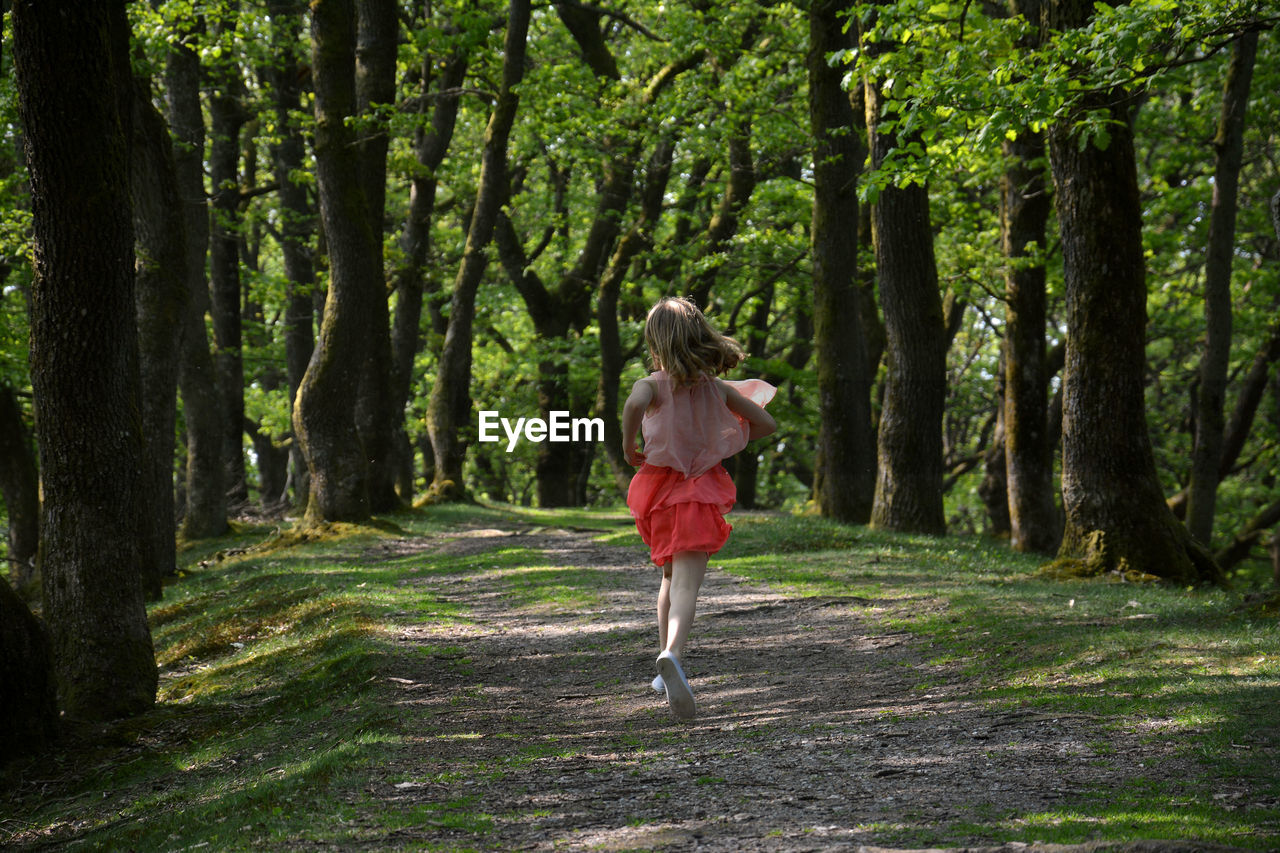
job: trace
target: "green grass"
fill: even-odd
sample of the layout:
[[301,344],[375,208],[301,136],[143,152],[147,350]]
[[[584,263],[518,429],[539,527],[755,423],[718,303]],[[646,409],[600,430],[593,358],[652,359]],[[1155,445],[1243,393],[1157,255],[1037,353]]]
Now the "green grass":
[[[970,829],[972,837],[991,838],[994,826],[1006,840],[1076,842],[1094,839],[1188,838],[1273,849],[1280,834],[1280,777],[1274,765],[1280,734],[1280,621],[1247,608],[1238,592],[1101,581],[1054,582],[1038,575],[1042,559],[1009,552],[1003,545],[976,538],[913,537],[835,525],[823,520],[762,516],[737,519],[734,540],[716,559],[730,572],[802,596],[858,596],[868,600],[864,615],[887,630],[906,630],[928,644],[930,664],[966,681],[971,697],[1002,707],[1096,716],[1117,730],[1151,722],[1149,740],[1174,741],[1205,768],[1200,779],[1162,779],[1158,765],[1149,769],[1157,783],[1123,792],[1099,791],[1067,812],[1011,814]],[[776,540],[792,545],[786,553],[768,552],[766,543]],[[934,686],[928,671],[916,673],[922,690]],[[831,548],[843,536],[856,537],[851,547]],[[1258,837],[1257,823],[1269,826],[1265,840]],[[935,845],[947,839],[934,836],[917,840]],[[956,824],[953,836],[963,838],[967,828]],[[1221,793],[1223,786],[1247,797]]]
[[[497,784],[511,770],[548,757],[570,758],[604,746],[641,761],[646,751],[698,745],[679,729],[657,739],[619,727],[607,744],[513,737],[497,723],[487,736],[512,738],[506,757],[423,769],[421,777],[387,772],[410,739],[462,738],[419,714],[408,727],[396,711],[387,677],[407,657],[417,657],[466,681],[453,698],[462,704],[483,702],[482,685],[463,646],[444,641],[406,646],[395,633],[412,624],[468,625],[459,595],[436,597],[410,581],[431,575],[483,585],[529,615],[596,608],[619,574],[557,565],[517,541],[486,552],[405,553],[387,544],[406,537],[446,539],[463,526],[507,531],[562,527],[598,530],[597,542],[642,551],[626,512],[441,505],[359,526],[333,525],[321,537],[246,525],[227,538],[185,546],[182,571],[151,610],[153,636],[163,679],[155,710],[120,724],[72,728],[57,753],[0,770],[0,846],[56,844],[60,849],[239,850],[325,846],[432,846],[432,833],[445,834],[456,847],[483,846],[497,819],[461,786],[471,779]],[[1042,579],[1038,561],[981,539],[898,536],[806,517],[734,513],[735,535],[711,565],[796,596],[838,597],[859,604],[859,614],[876,628],[918,636],[926,665],[910,670],[920,691],[950,680],[990,707],[1090,715],[1154,741],[1172,742],[1202,770],[1193,778],[1168,778],[1157,766],[1125,791],[1084,792],[1068,807],[966,816],[939,828],[903,824],[875,827],[877,843],[938,845],[969,839],[1075,842],[1092,839],[1193,838],[1267,849],[1280,837],[1280,776],[1273,770],[1280,724],[1280,625],[1242,607],[1239,593]],[[393,806],[369,793],[371,784],[445,785],[450,793]],[[739,749],[758,750],[770,729],[743,729],[734,736]],[[692,778],[694,790],[723,790],[725,778],[706,772]],[[1105,742],[1097,743],[1094,760],[1107,760]]]

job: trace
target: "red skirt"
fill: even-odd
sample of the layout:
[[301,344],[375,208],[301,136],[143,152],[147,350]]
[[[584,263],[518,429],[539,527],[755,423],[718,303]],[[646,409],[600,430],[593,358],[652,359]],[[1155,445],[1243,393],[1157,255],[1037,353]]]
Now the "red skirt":
[[641,537],[650,548],[652,562],[661,567],[670,562],[673,555],[685,551],[697,551],[714,554],[723,547],[732,528],[722,517],[736,502],[736,488],[723,466],[719,465],[693,478],[687,478],[678,470],[644,463],[630,482],[627,502]]

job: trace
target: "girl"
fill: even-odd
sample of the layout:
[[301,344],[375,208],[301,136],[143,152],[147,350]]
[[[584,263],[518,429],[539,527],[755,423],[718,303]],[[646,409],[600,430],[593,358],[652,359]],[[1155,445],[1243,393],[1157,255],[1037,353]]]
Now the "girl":
[[[734,505],[737,491],[720,461],[742,450],[749,440],[773,434],[777,423],[763,408],[777,390],[761,380],[730,382],[714,378],[736,366],[745,356],[736,341],[717,332],[689,299],[664,297],[648,313],[644,334],[656,372],[637,381],[623,407],[624,452],[629,464],[640,467],[629,486],[628,505],[655,564],[664,569],[657,606],[660,649],[654,689],[665,690],[673,714],[685,720],[695,716],[695,702],[679,661],[693,621],[696,600],[710,556],[722,548],[731,529],[722,516]],[[643,424],[644,452],[637,448],[637,433]]]

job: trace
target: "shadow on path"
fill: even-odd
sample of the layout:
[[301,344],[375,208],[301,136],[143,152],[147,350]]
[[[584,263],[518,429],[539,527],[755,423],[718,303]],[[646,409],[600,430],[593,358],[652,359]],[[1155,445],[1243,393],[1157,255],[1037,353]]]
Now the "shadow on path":
[[[859,846],[997,845],[1032,821],[1070,820],[1071,803],[1120,791],[1156,760],[1173,761],[1174,743],[1159,746],[1086,715],[1057,716],[999,708],[979,700],[950,664],[932,663],[930,650],[908,634],[874,629],[868,615],[901,608],[946,607],[945,602],[788,597],[715,570],[709,571],[685,664],[700,709],[695,721],[680,724],[650,687],[657,644],[653,612],[658,576],[640,548],[602,545],[588,532],[491,530],[428,546],[424,566],[437,554],[474,555],[476,566],[454,573],[423,573],[421,594],[462,604],[471,618],[451,627],[421,625],[405,630],[403,668],[392,677],[408,741],[401,755],[366,793],[389,809],[418,810],[425,818],[387,843],[487,849],[689,849],[734,851],[855,849]],[[486,553],[513,548],[528,550],[528,565],[484,567]]]

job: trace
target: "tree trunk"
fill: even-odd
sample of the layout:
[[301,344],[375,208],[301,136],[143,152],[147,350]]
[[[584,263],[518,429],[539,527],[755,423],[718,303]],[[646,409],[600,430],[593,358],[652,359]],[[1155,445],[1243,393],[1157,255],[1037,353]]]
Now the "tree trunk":
[[377,292],[368,296],[368,326],[361,351],[363,359],[357,399],[356,422],[368,460],[370,509],[376,513],[390,511],[401,505],[395,489],[395,436],[403,428],[404,408],[395,409],[390,382],[392,372],[390,327],[383,254],[388,137],[385,118],[377,117],[377,111],[394,105],[398,29],[397,0],[364,0],[356,4],[358,19],[355,65],[356,113],[369,125],[357,135],[357,165],[371,243],[361,250],[371,252],[373,257],[363,262],[371,271],[376,267],[378,274],[361,285]]
[[1280,523],[1280,500],[1276,500],[1259,510],[1231,540],[1226,546],[1215,553],[1214,558],[1223,571],[1229,570],[1245,559],[1271,528]]
[[1238,186],[1242,159],[1244,125],[1259,34],[1250,31],[1235,40],[1228,69],[1217,136],[1214,142],[1216,157],[1204,283],[1205,299],[1206,343],[1199,370],[1199,390],[1186,517],[1187,530],[1206,547],[1211,542],[1224,434],[1224,411],[1232,332],[1231,269],[1234,257]]
[[240,67],[233,59],[223,56],[209,72],[213,79],[209,98],[210,130],[209,170],[211,186],[209,259],[211,311],[218,385],[222,395],[221,436],[227,499],[235,508],[247,504],[249,496],[243,446],[245,420],[242,316],[241,312],[240,237],[241,220],[239,163],[240,151],[239,136],[248,115],[240,102],[244,94]]
[[[984,505],[988,520],[987,535],[1002,537],[1010,535],[1012,527],[1008,484],[1007,441],[1005,424],[1006,402],[1006,373],[1002,368],[997,375],[997,404],[996,421],[990,444],[983,453],[984,476],[978,488],[978,494]],[[1003,368],[1007,357],[1008,339],[1006,330],[1006,350],[1002,352],[999,366]]]
[[159,600],[163,578],[177,573],[173,473],[180,330],[187,299],[186,243],[181,195],[178,188],[172,152],[173,146],[163,118],[148,98],[149,80],[137,80],[132,121],[131,197],[137,250],[136,293],[142,391],[146,511],[147,527],[142,536],[144,589],[149,599]]
[[658,141],[648,162],[639,217],[627,234],[619,241],[606,271],[601,277],[597,295],[597,323],[599,331],[601,353],[600,376],[597,388],[596,411],[604,423],[604,452],[616,486],[622,496],[626,494],[633,471],[623,455],[621,426],[618,414],[620,376],[625,366],[619,325],[618,306],[622,283],[638,254],[652,246],[652,232],[663,212],[666,190],[670,179],[676,146],[674,140],[665,138]]
[[842,33],[841,3],[819,0],[810,6],[810,45],[808,59],[810,125],[815,142],[814,195],[811,232],[814,344],[816,352],[819,407],[815,499],[823,516],[861,525],[870,521],[876,478],[875,436],[871,429],[870,392],[872,379],[858,293],[859,205],[855,187],[866,152],[850,101],[842,87],[843,67],[829,64],[828,55],[853,45],[853,38]]
[[507,181],[507,144],[520,100],[515,88],[523,77],[530,12],[530,0],[511,0],[504,43],[502,83],[486,130],[481,162],[480,180],[462,260],[455,280],[448,326],[431,395],[428,420],[435,465],[430,497],[437,500],[456,500],[466,496],[462,470],[467,444],[463,432],[472,428],[470,387],[475,296],[486,265],[485,249],[492,235]]
[[[875,527],[940,535],[945,532],[942,483],[942,421],[945,397],[945,331],[934,257],[927,188],[919,183],[904,187],[886,186],[874,203],[873,239],[887,338],[888,369],[878,433],[878,474],[871,523]],[[889,149],[922,141],[898,138],[897,133],[880,133],[878,125],[895,117],[882,111],[882,97],[875,83],[868,80],[866,96],[867,121],[873,167],[879,168]]]
[[[621,229],[621,220],[631,199],[639,155],[640,127],[633,121],[607,133],[602,143],[604,165],[598,183],[597,204],[589,232],[572,267],[562,273],[557,287],[550,291],[531,267],[509,216],[500,215],[496,238],[503,265],[525,302],[539,337],[548,342],[564,338],[573,330],[582,332],[591,320],[591,298],[611,271],[608,265]],[[584,445],[565,442],[543,442],[538,449],[536,483],[539,506],[547,507],[579,504],[585,491],[582,485],[588,473],[583,470],[594,454],[583,452]],[[544,420],[554,410],[572,410],[567,361],[559,355],[539,361],[539,404]],[[562,7],[561,14],[582,46],[598,77],[615,80],[618,72],[601,40],[598,27],[583,26],[585,16]],[[702,53],[693,53],[662,67],[642,90],[639,106],[643,112],[682,72],[702,61]],[[598,11],[587,11],[586,17],[600,17]]]
[[[1217,474],[1219,482],[1231,474],[1251,431],[1253,423],[1267,387],[1272,365],[1280,359],[1280,320],[1271,326],[1266,340],[1255,356],[1249,370],[1240,384],[1235,405],[1226,424]],[[1176,517],[1185,518],[1189,490],[1184,488],[1168,500],[1168,504]]]
[[1053,487],[1053,449],[1048,428],[1048,378],[1045,335],[1046,313],[1045,269],[1042,263],[1029,261],[1032,245],[1043,251],[1051,200],[1044,181],[1044,145],[1042,136],[1025,130],[1003,144],[1007,167],[1002,179],[1001,206],[1003,252],[1007,263],[1005,277],[1007,300],[1003,416],[1008,528],[1013,549],[1050,554],[1058,547],[1060,532]]
[[370,514],[370,461],[360,433],[352,393],[367,376],[367,351],[378,347],[369,337],[379,335],[378,317],[386,316],[379,238],[372,226],[359,175],[359,157],[355,136],[346,119],[356,114],[357,95],[355,79],[356,11],[352,0],[319,0],[312,4],[312,46],[316,120],[315,139],[316,175],[330,264],[330,284],[318,343],[299,389],[293,425],[307,460],[312,486],[307,512],[308,522],[366,519]]
[[[275,61],[269,72],[274,98],[275,121],[281,140],[271,149],[280,205],[284,213],[280,227],[282,261],[287,282],[284,322],[285,355],[291,421],[299,388],[314,349],[313,292],[315,286],[314,259],[310,241],[316,218],[305,186],[294,178],[304,168],[305,148],[301,130],[289,114],[301,106],[302,57],[295,56],[296,32],[305,5],[298,0],[274,0],[270,5]],[[306,506],[309,495],[309,476],[300,441],[290,443],[289,480],[292,485],[295,505]]]
[[[720,202],[706,229],[701,257],[725,256],[730,243],[738,231],[740,212],[750,200],[757,183],[751,147],[751,125],[746,118],[734,120],[728,131],[728,162],[730,173]],[[691,278],[688,296],[706,313],[710,307],[710,295],[719,271],[720,264],[708,264]]]
[[[419,128],[415,134],[414,151],[420,170],[413,175],[410,189],[409,208],[401,238],[402,262],[394,277],[397,302],[391,339],[392,359],[391,390],[393,411],[403,412],[411,398],[414,360],[421,346],[419,334],[425,287],[423,272],[430,248],[430,233],[434,214],[437,186],[436,174],[451,144],[459,107],[459,97],[449,94],[462,86],[468,62],[467,54],[457,53],[445,60],[436,89],[438,97],[434,99],[429,128]],[[397,421],[396,454],[397,490],[402,499],[411,501],[413,488],[413,449],[401,418]],[[424,89],[431,83],[430,58],[423,69]]]
[[223,461],[221,419],[223,409],[204,318],[211,306],[205,273],[205,262],[209,239],[209,218],[203,174],[205,132],[199,90],[201,72],[198,54],[176,41],[169,46],[165,74],[170,126],[174,139],[174,165],[181,201],[186,237],[186,307],[180,319],[179,385],[182,397],[187,440],[185,505],[181,535],[190,540],[222,535],[227,529],[226,477]]
[[0,766],[10,759],[42,751],[56,735],[58,718],[50,646],[43,627],[4,579],[0,577],[0,692],[5,698],[0,707]]
[[[1161,495],[1146,423],[1144,398],[1146,291],[1139,196],[1128,100],[1122,91],[1097,91],[1081,96],[1069,116],[1051,129],[1049,140],[1064,260],[1066,295],[1066,354],[1063,395],[1063,443],[1062,488],[1066,524],[1059,559],[1077,561],[1088,574],[1135,570],[1181,583],[1223,579],[1219,569],[1170,512]],[[1082,26],[1092,13],[1092,2],[1077,0],[1049,7],[1046,25],[1059,30]],[[1075,121],[1089,111],[1104,111],[1112,117],[1110,142],[1103,150],[1093,139],[1082,145]]]
[[123,2],[84,3],[23,0],[13,8],[14,53],[32,194],[35,268],[31,309],[31,361],[43,494],[40,568],[58,686],[64,710],[72,718],[107,719],[140,713],[153,706],[158,678],[139,574],[144,484],[140,394],[128,161],[132,90],[128,23]]
[[22,589],[34,578],[39,539],[39,476],[30,431],[13,389],[6,385],[0,385],[0,488],[8,518],[8,550],[9,576],[15,588]]

